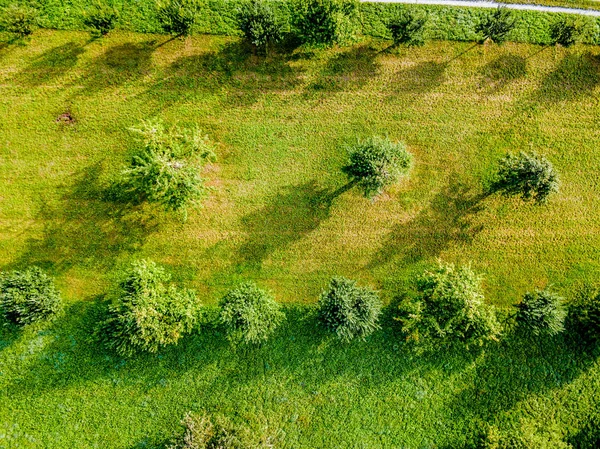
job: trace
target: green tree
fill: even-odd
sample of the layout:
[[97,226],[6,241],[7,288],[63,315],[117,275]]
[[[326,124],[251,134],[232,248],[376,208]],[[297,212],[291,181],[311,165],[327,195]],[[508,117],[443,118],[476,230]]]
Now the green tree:
[[39,15],[38,10],[29,6],[16,4],[12,4],[2,9],[0,15],[0,29],[12,34],[21,39],[31,35],[38,26],[38,21]]
[[357,29],[358,9],[358,2],[354,0],[294,0],[292,7],[292,26],[298,38],[304,43],[312,45],[330,46],[336,44],[344,44],[354,40]]
[[371,198],[381,193],[384,188],[396,182],[403,176],[407,176],[412,165],[413,157],[402,142],[395,143],[386,138],[372,137],[350,148],[349,164],[341,169],[349,178],[352,185],[357,184],[361,187],[365,196]]
[[92,36],[97,37],[105,36],[113,29],[114,29],[119,18],[119,12],[115,7],[107,4],[96,2],[89,9],[84,12],[83,21],[85,26],[91,29]]
[[535,335],[555,335],[563,331],[566,314],[566,309],[564,303],[564,299],[558,295],[546,289],[547,290],[536,290],[533,292],[527,292],[524,296],[522,302],[517,305],[517,312],[516,319],[518,324]]
[[266,54],[271,46],[281,41],[283,37],[284,31],[282,22],[273,9],[270,3],[264,0],[253,0],[243,4],[237,16],[239,27],[248,42],[252,45],[259,51]]
[[550,36],[552,45],[560,45],[564,47],[570,47],[576,43],[580,36],[581,30],[573,19],[568,19],[565,17],[561,17],[550,26]]
[[404,9],[399,13],[390,19],[386,24],[388,30],[392,37],[395,46],[401,45],[414,46],[422,46],[425,42],[424,32],[427,21],[427,17],[423,15],[414,13]]
[[157,14],[161,27],[166,34],[171,34],[178,37],[187,36],[191,34],[194,25],[197,19],[198,13],[197,3],[193,0],[166,0],[157,4]]
[[488,39],[495,43],[500,44],[506,41],[510,32],[515,28],[515,20],[512,13],[507,8],[499,7],[495,10],[485,15],[481,21],[476,26],[476,31],[481,37],[480,42],[483,42]]

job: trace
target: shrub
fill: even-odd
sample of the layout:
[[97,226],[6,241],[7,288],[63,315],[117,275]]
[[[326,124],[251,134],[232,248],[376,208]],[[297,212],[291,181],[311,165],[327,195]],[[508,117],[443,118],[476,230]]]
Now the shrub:
[[283,25],[270,4],[264,0],[253,0],[250,2],[244,3],[239,12],[237,17],[240,29],[248,42],[261,52],[268,53],[268,47],[281,41],[283,34]]
[[406,176],[411,168],[413,158],[402,142],[395,143],[386,138],[373,137],[363,142],[360,142],[350,149],[349,164],[341,169],[350,178],[350,182],[358,184],[363,190],[364,195],[370,198],[382,192],[385,187],[398,181],[401,176]]
[[229,292],[222,298],[221,303],[220,321],[225,326],[231,340],[254,344],[262,342],[268,339],[283,320],[284,315],[279,304],[266,292],[251,282],[246,282]]
[[181,423],[184,428],[183,434],[166,447],[169,449],[242,449],[242,445],[236,434],[235,430],[223,419],[213,419],[205,413],[199,414],[188,412]]
[[570,47],[576,43],[580,35],[580,30],[573,19],[569,20],[564,17],[562,17],[551,25],[550,30],[550,36],[552,45],[560,45],[564,47]]
[[106,35],[114,28],[119,17],[118,11],[113,7],[101,3],[97,3],[84,13],[83,22],[85,26],[91,29],[92,35],[97,37]]
[[480,43],[488,39],[495,43],[500,44],[506,41],[509,33],[515,28],[515,21],[511,12],[507,8],[499,7],[495,10],[485,15],[481,21],[476,25],[476,32],[481,36]]
[[591,342],[597,342],[600,338],[600,292],[598,288],[588,286],[578,292],[573,301],[568,304],[567,322],[568,328],[574,330],[585,339]]
[[357,337],[364,338],[379,328],[378,322],[381,312],[382,304],[378,294],[370,288],[357,286],[355,281],[340,277],[335,277],[331,281],[328,289],[321,294],[319,301],[319,320],[340,339],[344,341],[349,341]]
[[166,0],[166,3],[158,3],[157,14],[162,29],[166,34],[170,34],[178,36],[186,36],[190,35],[193,27],[197,19],[198,11],[197,4],[192,0]]
[[107,347],[124,356],[129,356],[139,351],[155,352],[163,346],[177,343],[183,334],[190,332],[198,318],[200,305],[193,291],[179,288],[167,284],[171,278],[163,269],[151,261],[136,261],[129,270],[125,272],[113,302],[109,306],[107,319],[100,323],[96,333],[104,342]]
[[435,340],[450,343],[462,343],[468,345],[481,345],[491,340],[496,340],[500,332],[500,327],[493,309],[485,304],[481,286],[481,278],[472,271],[470,267],[462,267],[456,268],[452,265],[446,265],[440,263],[438,267],[425,273],[416,280],[417,297],[404,302],[401,306],[401,316],[396,319],[401,322],[403,331],[407,334],[409,340],[424,342]]
[[401,12],[387,22],[386,26],[391,35],[395,45],[422,46],[425,42],[424,32],[427,20],[426,16],[417,14],[404,9]]
[[19,325],[25,325],[44,320],[50,319],[58,313],[61,308],[61,298],[52,279],[39,268],[35,267],[22,271],[13,271],[0,275],[0,309],[6,320]]
[[32,34],[37,27],[38,23],[38,11],[34,8],[23,5],[12,4],[2,9],[0,20],[0,26],[2,30],[13,34],[20,38],[26,37]]
[[198,130],[190,131],[177,128],[167,129],[161,122],[145,123],[140,129],[132,130],[142,136],[143,149],[133,157],[129,167],[122,171],[120,178],[113,188],[112,198],[138,203],[145,201],[161,204],[166,210],[186,212],[188,206],[202,198],[207,192],[199,172],[203,163],[214,158],[211,142]]
[[353,0],[295,0],[292,7],[292,25],[295,33],[302,43],[314,45],[321,45],[330,46],[334,44],[344,44],[354,40],[357,26],[357,18],[359,6],[357,1]]
[[564,323],[566,315],[566,311],[563,298],[547,290],[537,290],[534,292],[529,292],[525,294],[521,303],[517,305],[517,323],[535,335],[556,335],[564,330]]
[[546,202],[550,194],[559,190],[559,183],[558,176],[552,164],[545,158],[534,153],[530,154],[522,152],[516,156],[509,154],[499,161],[499,168],[491,187],[491,191],[500,191],[507,196],[512,195],[520,196],[525,200],[533,200],[538,203],[542,203]]

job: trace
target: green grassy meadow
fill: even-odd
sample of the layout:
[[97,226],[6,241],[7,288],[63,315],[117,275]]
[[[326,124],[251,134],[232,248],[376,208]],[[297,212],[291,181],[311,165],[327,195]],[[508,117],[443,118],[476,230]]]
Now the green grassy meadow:
[[[175,432],[186,410],[203,410],[224,415],[285,448],[463,448],[486,423],[505,431],[527,431],[543,440],[555,434],[574,439],[598,404],[600,369],[595,350],[577,346],[565,337],[535,342],[509,338],[482,353],[415,354],[406,348],[393,318],[395,300],[410,288],[412,277],[437,260],[470,264],[483,275],[487,301],[504,309],[517,302],[525,291],[549,285],[568,298],[580,283],[597,281],[600,271],[600,128],[600,48],[582,45],[566,49],[517,44],[475,46],[471,43],[430,42],[423,47],[382,52],[388,43],[372,40],[343,49],[290,51],[266,58],[255,57],[237,38],[202,36],[167,41],[168,37],[120,32],[91,42],[87,33],[41,30],[25,45],[0,46],[0,270],[39,265],[55,276],[67,304],[65,313],[55,322],[18,331],[7,326],[0,329],[0,448],[157,448]],[[242,280],[253,279],[286,305],[288,320],[271,342],[254,349],[232,349],[218,329],[206,324],[178,345],[156,354],[123,359],[101,349],[90,337],[100,307],[118,269],[141,257],[164,264],[177,282],[194,289],[210,311],[227,290]],[[207,166],[204,175],[212,189],[202,208],[191,210],[187,221],[151,206],[126,207],[102,200],[101,192],[137,148],[131,129],[148,117],[183,126],[199,125],[217,145],[217,162]],[[379,289],[388,307],[382,329],[364,342],[341,345],[318,329],[311,307],[332,276],[340,274]],[[416,158],[412,176],[371,202],[354,190],[337,194],[346,181],[339,168],[346,162],[346,145],[375,134],[404,141]],[[561,175],[561,191],[544,206],[480,194],[499,156],[518,150],[534,150],[548,157]],[[66,111],[75,119],[71,125],[56,120]]]

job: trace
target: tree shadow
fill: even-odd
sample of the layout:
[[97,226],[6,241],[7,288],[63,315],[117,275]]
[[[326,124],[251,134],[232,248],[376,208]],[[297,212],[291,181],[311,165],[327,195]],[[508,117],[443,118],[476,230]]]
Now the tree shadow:
[[83,44],[73,41],[68,43],[52,48],[37,56],[30,65],[17,74],[16,81],[29,86],[35,86],[47,83],[63,75],[75,66],[78,62],[79,56],[86,51]]
[[527,60],[521,56],[509,54],[501,56],[485,65],[481,70],[482,80],[480,86],[488,91],[488,93],[493,93],[502,89],[511,83],[526,76],[527,72]]
[[573,101],[586,96],[592,95],[594,90],[600,83],[600,60],[592,54],[588,52],[583,54],[570,54],[563,58],[555,70],[543,79],[539,88],[533,97],[539,101],[555,102],[564,101]]
[[391,231],[382,247],[375,255],[367,267],[372,268],[384,265],[394,260],[400,259],[406,264],[410,264],[438,255],[449,246],[454,243],[469,243],[484,228],[475,222],[475,217],[483,208],[482,200],[486,198],[486,194],[476,192],[473,187],[451,177],[451,182],[439,192],[433,196],[428,206],[418,212],[416,216],[405,223],[399,224]]
[[141,247],[148,236],[158,230],[159,223],[152,211],[144,205],[136,207],[108,202],[104,199],[104,189],[99,180],[103,170],[102,161],[83,170],[71,190],[66,193],[57,204],[42,203],[38,220],[44,224],[43,237],[30,239],[26,249],[8,268],[20,268],[35,264],[56,273],[64,272],[75,266],[110,268],[124,252],[135,252]]
[[392,95],[404,95],[413,96],[414,100],[418,96],[433,90],[444,82],[445,78],[445,72],[449,64],[449,62],[425,61],[401,70],[395,74],[389,87]]
[[588,417],[579,430],[567,438],[568,443],[572,445],[573,449],[596,449],[600,447],[600,404],[596,404],[592,413],[590,413]]

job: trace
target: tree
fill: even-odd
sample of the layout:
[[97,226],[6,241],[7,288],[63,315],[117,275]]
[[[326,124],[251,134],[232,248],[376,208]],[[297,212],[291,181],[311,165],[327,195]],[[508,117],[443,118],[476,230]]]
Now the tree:
[[199,414],[188,412],[185,416],[181,423],[184,428],[183,434],[176,438],[166,449],[244,449],[242,443],[238,437],[237,432],[229,422],[217,414],[216,419],[203,412]]
[[566,310],[564,304],[564,299],[556,294],[547,290],[536,290],[525,294],[521,303],[517,305],[517,312],[516,319],[518,324],[535,335],[556,335],[564,330],[564,323],[566,315]]
[[121,355],[130,356],[139,351],[156,352],[162,347],[176,343],[185,334],[190,332],[198,319],[200,304],[192,290],[181,289],[169,284],[170,277],[163,268],[150,261],[141,260],[133,263],[130,269],[125,272],[112,301],[108,308],[108,317],[98,325],[96,334],[108,348],[114,350]]
[[91,29],[91,32],[94,37],[99,37],[107,35],[115,26],[119,18],[119,14],[116,8],[102,3],[96,3],[84,13],[83,22],[85,26]]
[[506,7],[499,7],[495,10],[485,15],[485,17],[476,25],[476,32],[481,35],[480,43],[488,39],[495,43],[500,44],[506,41],[509,34],[515,27],[515,21],[511,12]]
[[559,181],[558,176],[552,164],[545,158],[534,153],[529,154],[522,152],[517,155],[508,154],[499,161],[499,167],[495,178],[492,183],[491,188],[492,192],[499,191],[508,196],[514,195],[520,197],[525,200],[533,200],[538,203],[545,203],[551,193],[559,191]]
[[485,304],[481,284],[481,277],[475,274],[470,267],[464,266],[457,268],[453,265],[440,263],[436,268],[427,271],[416,280],[417,296],[404,302],[400,307],[401,313],[397,320],[401,322],[403,331],[410,340],[427,344],[437,341],[448,343],[460,343],[468,346],[475,345],[480,346],[489,341],[496,340],[500,333],[500,327],[493,308]]
[[401,45],[414,46],[422,46],[425,42],[424,34],[427,17],[422,15],[416,14],[404,9],[401,12],[387,22],[386,26],[392,37],[395,46]]
[[248,42],[261,52],[267,53],[270,46],[281,41],[283,34],[283,26],[281,21],[277,16],[270,3],[264,0],[253,0],[243,4],[237,16],[239,27]]
[[62,301],[59,293],[55,287],[52,279],[39,268],[34,267],[21,271],[14,271],[0,274],[0,311],[6,320],[18,325],[25,325],[53,318],[60,311]]
[[355,0],[294,0],[292,8],[292,26],[301,42],[306,44],[330,46],[334,44],[343,44],[353,40],[355,36],[359,3]]
[[206,194],[206,189],[199,172],[205,161],[214,160],[213,145],[199,130],[183,130],[176,127],[167,128],[160,122],[149,122],[143,124],[141,128],[131,130],[141,136],[143,147],[133,158],[129,166],[121,172],[120,178],[112,189],[112,198],[137,203],[145,201],[161,204],[166,210],[186,212],[189,205],[196,202]]
[[158,4],[157,14],[161,27],[166,34],[171,34],[180,37],[190,35],[193,27],[197,19],[198,12],[197,5],[194,0],[166,0],[166,2]]
[[319,301],[319,318],[326,328],[334,332],[340,340],[349,341],[357,337],[364,338],[379,328],[378,321],[381,314],[382,304],[378,294],[370,288],[357,286],[356,281],[347,279],[343,277],[334,277],[331,281],[328,289],[321,294]]
[[226,294],[220,302],[220,321],[225,327],[232,341],[240,341],[245,343],[256,344],[267,340],[285,318],[280,306],[271,295],[259,288],[253,282],[245,282]]
[[0,23],[0,28],[5,31],[15,35],[21,39],[31,35],[38,26],[38,10],[34,8],[25,5],[11,4],[1,10]]
[[560,45],[564,47],[569,47],[575,44],[579,38],[581,31],[573,19],[570,20],[565,17],[561,17],[550,26],[550,36],[552,45]]
[[341,169],[348,176],[352,184],[358,184],[363,190],[364,196],[371,198],[381,193],[384,188],[398,181],[402,176],[406,176],[411,169],[413,158],[402,142],[395,143],[386,138],[372,137],[350,148],[349,164]]

